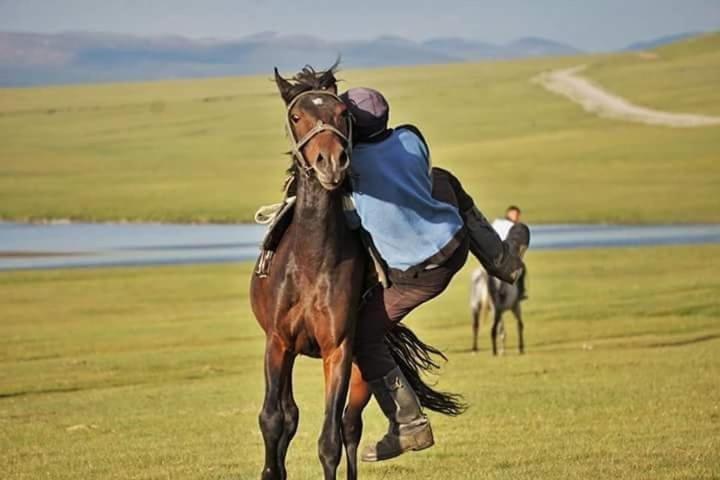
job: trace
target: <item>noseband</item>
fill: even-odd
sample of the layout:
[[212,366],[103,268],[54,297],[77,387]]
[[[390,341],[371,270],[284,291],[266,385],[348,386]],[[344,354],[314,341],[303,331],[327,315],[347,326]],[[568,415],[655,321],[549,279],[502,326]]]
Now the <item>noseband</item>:
[[303,147],[309,143],[315,136],[325,131],[329,131],[335,134],[345,142],[345,146],[344,151],[349,161],[351,157],[352,141],[352,120],[348,117],[347,125],[348,129],[348,135],[346,135],[334,126],[318,120],[315,126],[311,129],[300,139],[296,139],[292,124],[291,112],[294,107],[302,97],[310,95],[322,95],[330,97],[342,103],[342,99],[333,93],[325,90],[310,90],[299,94],[288,104],[286,118],[286,130],[291,141],[292,153],[295,160],[308,177],[314,171],[314,167],[309,163],[302,152]]

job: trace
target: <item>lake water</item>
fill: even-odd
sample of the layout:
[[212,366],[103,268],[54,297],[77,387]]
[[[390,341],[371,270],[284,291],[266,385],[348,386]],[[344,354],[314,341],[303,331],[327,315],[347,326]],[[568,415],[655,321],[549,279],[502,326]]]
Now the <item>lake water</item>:
[[[265,230],[265,226],[247,225],[179,225],[157,224],[23,224],[0,221],[0,270],[179,264],[237,262],[255,259]],[[626,226],[598,225],[531,225],[532,239],[531,249],[563,249],[688,244],[720,243],[720,225]]]

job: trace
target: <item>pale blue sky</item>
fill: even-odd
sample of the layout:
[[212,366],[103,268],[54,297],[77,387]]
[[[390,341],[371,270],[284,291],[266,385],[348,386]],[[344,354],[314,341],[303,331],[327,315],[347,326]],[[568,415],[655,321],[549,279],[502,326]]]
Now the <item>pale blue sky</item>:
[[567,42],[586,50],[606,50],[623,46],[631,42],[686,31],[720,30],[720,0],[372,0],[341,1],[335,0],[0,0],[0,30],[55,32],[67,30],[87,30],[142,34],[177,34],[194,37],[211,37],[234,38],[269,30],[287,33],[307,33],[327,39],[369,38],[383,34],[393,34],[420,40],[437,36],[461,36],[494,42],[502,42],[524,36],[541,36]]

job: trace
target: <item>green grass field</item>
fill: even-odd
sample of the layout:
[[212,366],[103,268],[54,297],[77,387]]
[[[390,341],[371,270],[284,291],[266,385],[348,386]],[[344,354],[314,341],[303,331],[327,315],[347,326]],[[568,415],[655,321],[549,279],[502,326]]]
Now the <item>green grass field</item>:
[[[627,223],[720,222],[720,127],[681,130],[631,124],[593,117],[568,101],[547,92],[529,80],[545,69],[588,63],[590,77],[638,102],[671,110],[720,114],[720,89],[715,88],[720,78],[719,34],[661,49],[653,61],[634,54],[388,69],[342,72],[345,87],[367,85],[381,89],[391,99],[394,123],[415,123],[427,134],[436,164],[454,169],[489,216],[499,214],[509,202],[524,206],[530,222],[623,222]],[[85,220],[248,221],[259,204],[277,201],[287,159],[282,153],[288,147],[282,130],[284,110],[268,76],[137,84],[0,90],[0,219],[72,218]]]
[[587,74],[607,88],[638,103],[656,108],[673,112],[687,112],[714,115],[720,115],[720,102],[706,100],[715,97],[715,87],[720,81],[720,35],[702,36],[660,48],[648,55],[648,52],[610,57],[605,61],[594,62]]
[[[720,306],[715,262],[720,246],[529,252],[531,298],[525,308],[528,355],[518,356],[512,347],[504,358],[491,358],[486,324],[483,329],[483,352],[471,355],[469,315],[467,304],[469,268],[462,272],[446,294],[411,315],[408,322],[425,339],[443,348],[451,357],[439,382],[440,387],[464,393],[472,408],[460,419],[433,416],[438,446],[389,463],[361,466],[362,479],[594,478],[720,479]],[[262,400],[262,334],[246,304],[250,265],[19,272],[0,275],[0,471],[5,479],[160,479],[258,479],[263,446],[256,418]],[[321,421],[321,368],[319,362],[303,358],[296,369],[296,386],[302,424],[290,452],[289,467],[293,479],[317,479],[321,472],[315,449]],[[375,405],[366,412],[366,440],[378,437],[385,427]],[[508,321],[508,347],[515,346],[515,323]]]

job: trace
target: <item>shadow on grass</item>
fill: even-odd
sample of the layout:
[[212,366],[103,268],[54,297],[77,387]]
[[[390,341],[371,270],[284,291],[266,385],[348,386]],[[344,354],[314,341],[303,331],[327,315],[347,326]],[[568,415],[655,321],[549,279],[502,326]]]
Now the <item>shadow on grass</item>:
[[713,340],[720,338],[720,334],[710,334],[693,338],[674,341],[663,342],[651,344],[646,346],[646,348],[656,348],[673,347],[677,347],[695,344]]
[[68,393],[80,391],[85,389],[78,387],[66,387],[64,388],[55,388],[40,390],[33,390],[21,391],[5,393],[0,393],[0,400],[10,398],[21,397],[31,395],[38,395],[60,393]]
[[[648,349],[681,347],[705,342],[720,339],[720,333],[711,333],[693,337],[674,340],[669,340],[651,343],[643,343],[641,339],[649,333],[635,333],[635,334],[598,337],[586,340],[572,339],[540,342],[536,344],[530,344],[526,346],[526,352],[539,354],[548,353],[566,352],[582,350],[590,351],[594,350],[623,349]],[[482,348],[477,351],[467,348],[450,348],[445,350],[445,354],[469,354],[474,356],[491,355],[491,350]],[[505,356],[521,356],[516,349],[510,348],[496,358],[501,358]],[[637,339],[637,342],[630,343],[626,342],[613,343],[613,340],[626,340],[628,339]]]

